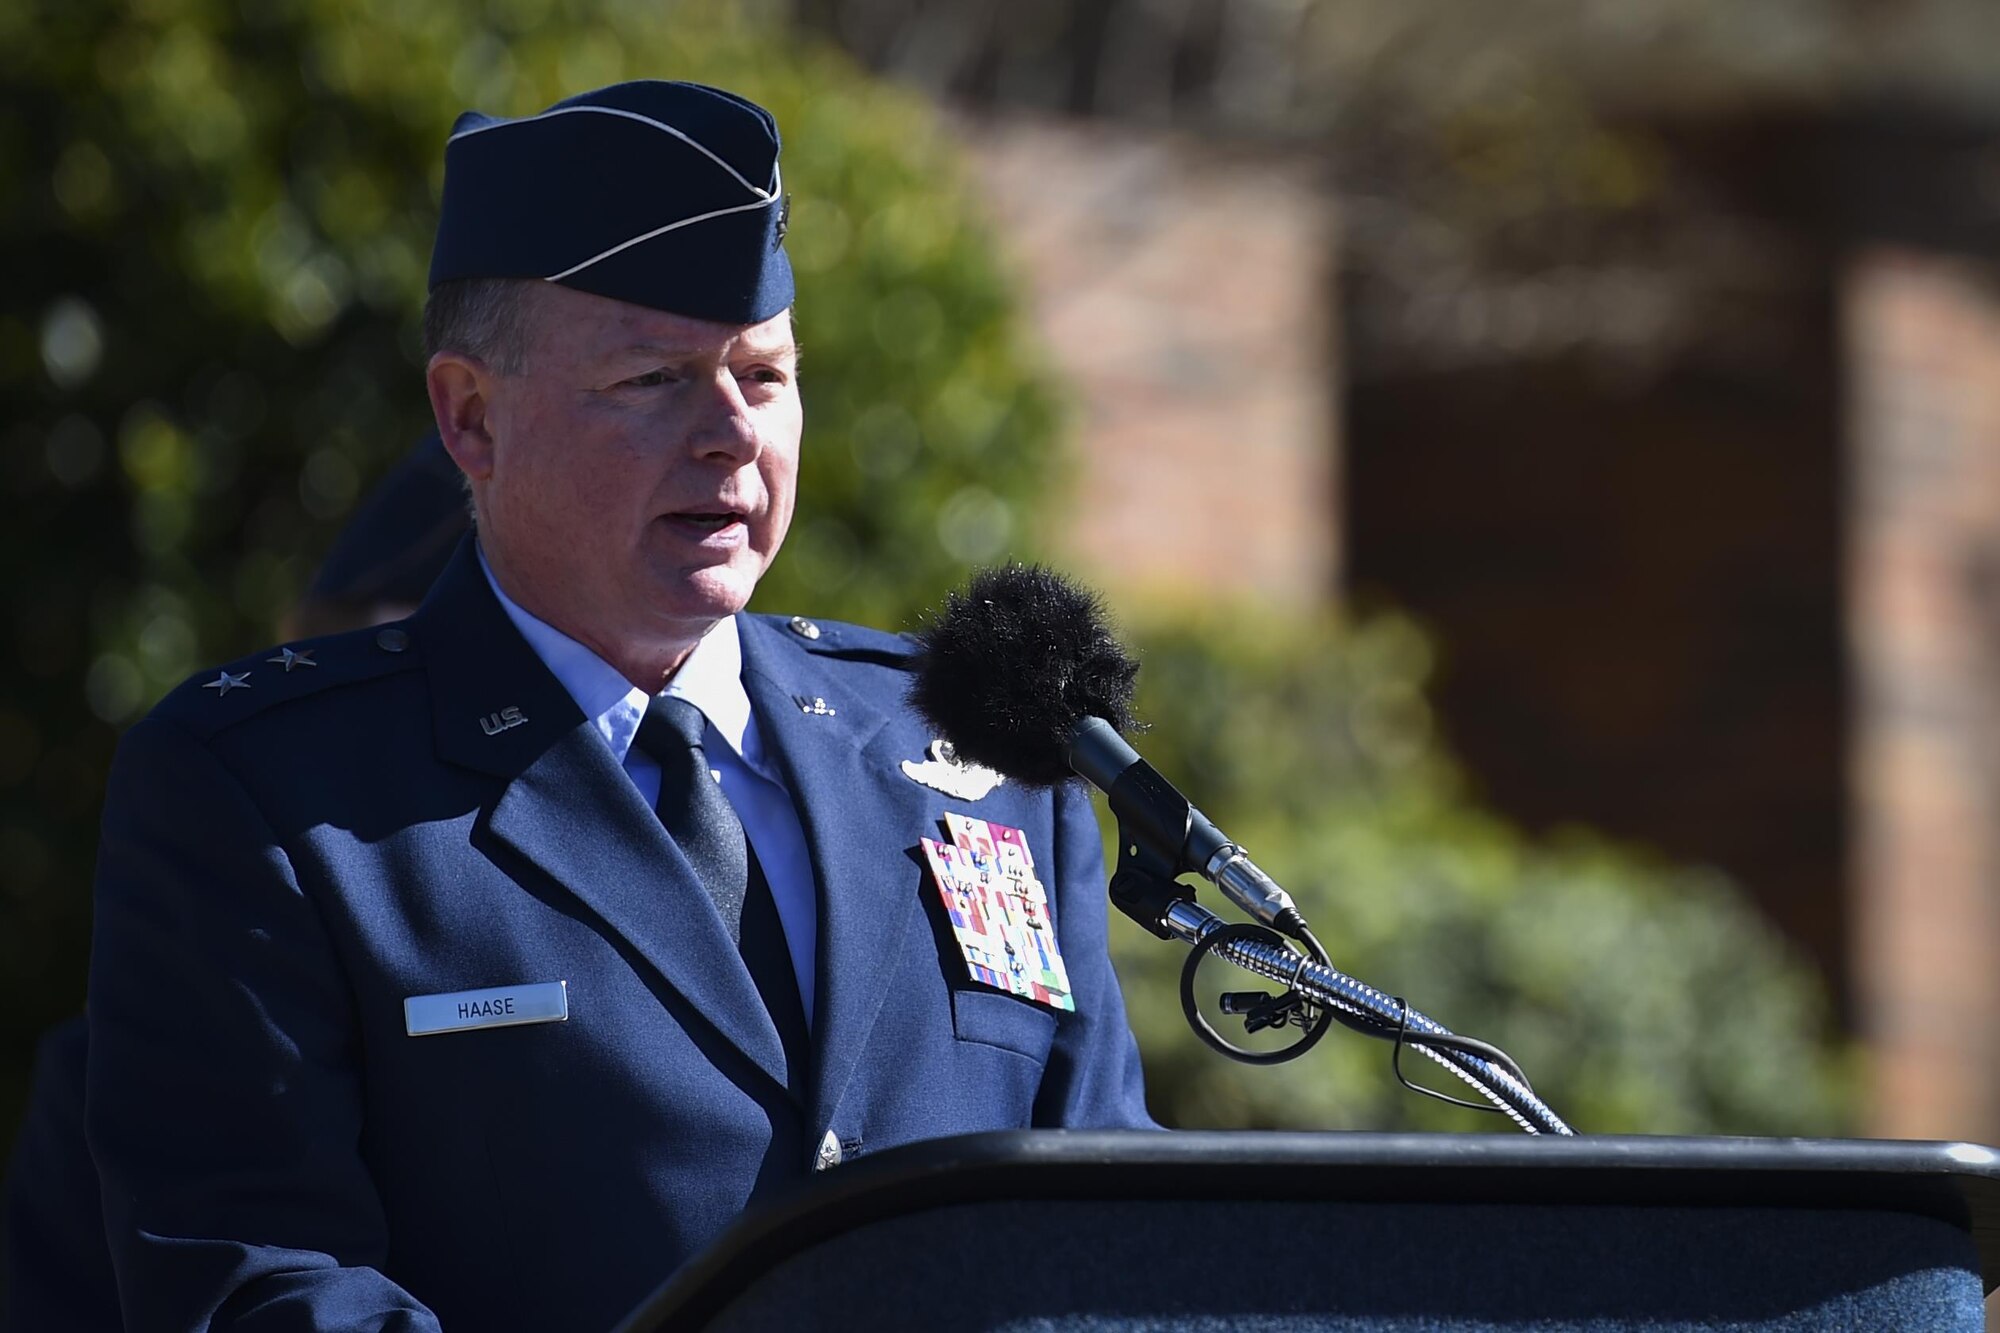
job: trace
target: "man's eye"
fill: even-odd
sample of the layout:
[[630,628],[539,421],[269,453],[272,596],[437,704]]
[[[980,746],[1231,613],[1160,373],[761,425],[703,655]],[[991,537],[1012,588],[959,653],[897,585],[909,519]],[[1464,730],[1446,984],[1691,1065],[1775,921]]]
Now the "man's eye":
[[660,368],[629,378],[621,383],[628,387],[655,387],[672,382],[675,377],[671,371]]

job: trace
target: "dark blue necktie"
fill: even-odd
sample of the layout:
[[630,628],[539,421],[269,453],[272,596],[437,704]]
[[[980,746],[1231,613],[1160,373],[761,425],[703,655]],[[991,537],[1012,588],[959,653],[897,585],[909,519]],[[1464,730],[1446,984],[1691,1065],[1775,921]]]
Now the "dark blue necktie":
[[744,829],[710,771],[704,748],[705,718],[698,708],[687,700],[663,695],[653,697],[633,743],[661,766],[661,784],[655,811],[711,896],[732,941],[741,944],[741,922],[748,881],[748,849]]
[[712,775],[704,750],[706,719],[694,704],[678,697],[659,695],[652,697],[633,744],[661,766],[661,787],[656,812],[710,895],[779,1032],[787,1058],[787,1083],[795,1095],[803,1095],[804,1076],[810,1045],[795,972],[771,890],[736,813]]

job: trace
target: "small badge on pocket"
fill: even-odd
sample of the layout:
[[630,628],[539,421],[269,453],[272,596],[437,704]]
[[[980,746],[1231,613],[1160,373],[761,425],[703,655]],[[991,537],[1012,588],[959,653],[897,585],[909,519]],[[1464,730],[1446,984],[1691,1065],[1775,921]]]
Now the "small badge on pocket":
[[950,812],[944,818],[951,842],[922,838],[924,851],[971,980],[1056,1009],[1074,1011],[1076,1006],[1048,913],[1047,891],[1037,876],[1023,831]]

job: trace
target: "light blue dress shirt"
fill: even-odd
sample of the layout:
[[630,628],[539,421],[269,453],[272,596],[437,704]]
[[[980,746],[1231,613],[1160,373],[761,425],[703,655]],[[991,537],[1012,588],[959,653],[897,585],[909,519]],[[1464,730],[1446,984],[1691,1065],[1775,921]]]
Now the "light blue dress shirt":
[[[808,1025],[813,1019],[816,966],[816,891],[803,828],[792,799],[764,746],[741,677],[741,647],[735,618],[719,620],[676,671],[664,693],[693,702],[707,720],[704,751],[766,874],[784,931]],[[589,648],[518,606],[500,586],[481,551],[481,568],[507,616],[566,690],[624,768],[648,806],[656,804],[660,785],[660,766],[632,746],[649,698]]]

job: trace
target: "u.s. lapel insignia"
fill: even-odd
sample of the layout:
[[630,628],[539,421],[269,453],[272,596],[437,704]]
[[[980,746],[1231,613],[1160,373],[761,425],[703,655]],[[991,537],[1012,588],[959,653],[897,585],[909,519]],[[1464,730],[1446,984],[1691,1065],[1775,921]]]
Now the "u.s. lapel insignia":
[[481,728],[487,736],[493,736],[510,729],[526,724],[529,720],[518,707],[510,706],[495,713],[484,716],[480,720]]
[[824,697],[800,695],[792,695],[793,700],[800,708],[803,714],[809,716],[832,717],[837,715],[837,710],[828,704]]
[[1003,776],[988,768],[959,760],[950,744],[942,739],[933,739],[928,750],[928,758],[923,761],[901,761],[902,771],[912,780],[957,799],[972,801],[980,800],[1003,783]]

